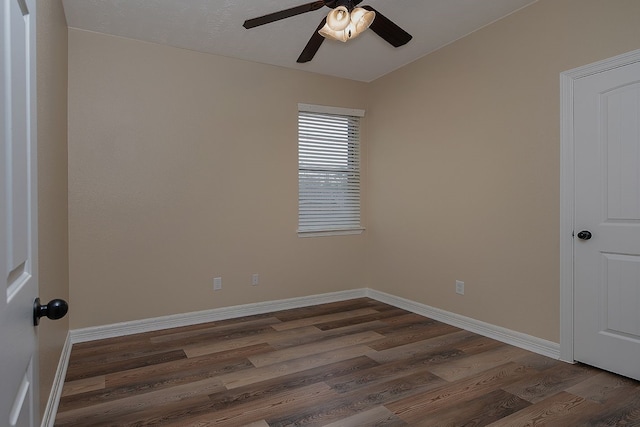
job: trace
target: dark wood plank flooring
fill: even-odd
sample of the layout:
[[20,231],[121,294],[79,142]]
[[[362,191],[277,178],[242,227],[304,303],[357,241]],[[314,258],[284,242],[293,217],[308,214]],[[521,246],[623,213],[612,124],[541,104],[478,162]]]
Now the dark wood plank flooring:
[[640,426],[640,383],[586,366],[563,363],[366,298],[78,344],[73,347],[55,425],[60,426],[341,426]]

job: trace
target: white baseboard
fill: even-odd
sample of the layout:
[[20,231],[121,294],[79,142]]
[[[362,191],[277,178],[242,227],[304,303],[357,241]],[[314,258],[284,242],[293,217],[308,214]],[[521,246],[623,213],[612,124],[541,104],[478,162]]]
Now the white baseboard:
[[43,416],[41,424],[41,427],[53,427],[55,422],[57,411],[63,388],[72,347],[71,334],[68,333],[63,347],[51,390]]
[[366,296],[374,299],[450,325],[512,345],[555,359],[560,359],[560,347],[558,343],[553,342],[470,318],[406,299],[371,289],[367,289]]
[[119,323],[115,324],[71,330],[71,340],[73,344],[83,342],[128,335],[210,322],[278,311],[352,299],[366,297],[367,289],[356,289],[302,297],[225,307],[201,311]]
[[74,330],[70,331],[71,343],[77,343],[191,325],[265,313],[357,298],[368,297],[475,333],[540,354],[556,359],[560,357],[560,346],[556,343],[443,310],[393,295],[367,288],[353,290],[241,305],[175,315],[166,316]]

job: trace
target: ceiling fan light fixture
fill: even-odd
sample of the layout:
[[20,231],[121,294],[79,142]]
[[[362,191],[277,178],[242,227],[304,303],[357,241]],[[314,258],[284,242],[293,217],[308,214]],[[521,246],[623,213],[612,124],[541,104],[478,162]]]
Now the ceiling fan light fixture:
[[338,6],[328,14],[325,25],[318,31],[323,37],[338,41],[345,42],[350,39],[357,37],[369,27],[375,18],[375,12],[358,7],[354,8],[350,13],[345,6]]
[[320,9],[326,6],[331,10],[318,26],[297,59],[297,63],[305,63],[312,60],[325,39],[329,39],[344,42],[358,36],[373,24],[375,18],[376,22],[372,29],[374,33],[393,46],[397,48],[406,44],[411,40],[412,36],[382,14],[378,12],[371,6],[355,7],[364,0],[315,0],[310,3],[299,5],[244,21],[243,27],[249,29]]

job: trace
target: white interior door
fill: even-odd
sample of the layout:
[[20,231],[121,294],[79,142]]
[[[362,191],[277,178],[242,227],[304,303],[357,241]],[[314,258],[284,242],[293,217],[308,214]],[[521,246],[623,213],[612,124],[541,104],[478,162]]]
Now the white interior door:
[[38,291],[37,274],[37,208],[36,204],[35,107],[35,0],[2,0],[0,35],[2,54],[0,73],[0,88],[2,99],[0,106],[0,127],[2,134],[0,154],[0,275],[3,283],[0,296],[0,426],[35,426],[39,424],[37,354],[37,337],[33,322],[33,304]]
[[579,361],[640,380],[640,61],[576,79],[574,86],[575,190],[574,289],[574,359]]

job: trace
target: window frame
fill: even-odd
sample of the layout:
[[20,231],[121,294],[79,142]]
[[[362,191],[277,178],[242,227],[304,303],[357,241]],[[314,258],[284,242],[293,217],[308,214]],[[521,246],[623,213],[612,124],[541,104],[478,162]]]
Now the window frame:
[[[365,116],[365,111],[361,109],[347,108],[298,103],[298,124],[297,126],[298,134],[298,227],[297,232],[299,237],[308,237],[361,234],[365,229],[362,223],[362,184],[361,180],[362,176],[362,145],[360,136],[361,130],[361,123],[360,119]],[[355,151],[357,154],[357,169],[353,170],[357,172],[358,181],[357,188],[358,192],[357,197],[357,215],[358,225],[354,225],[343,227],[328,225],[324,228],[308,227],[301,227],[301,202],[303,194],[301,191],[301,172],[302,170],[300,162],[301,151],[300,124],[300,113],[312,113],[333,116],[341,116],[351,119],[356,118],[358,127],[356,140],[349,139],[349,144],[356,143]],[[350,163],[353,161],[351,146],[348,153],[347,162]],[[348,171],[351,172],[350,166]]]

